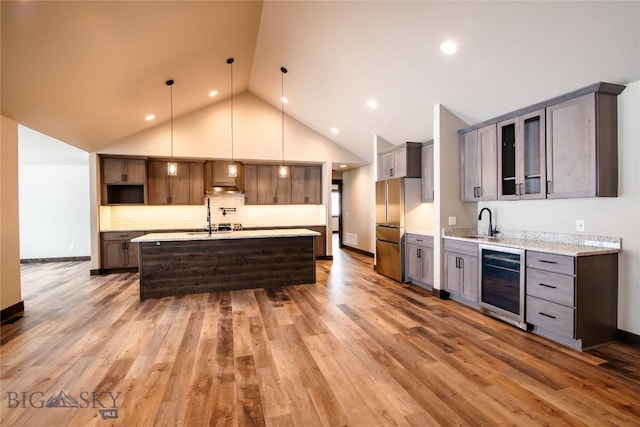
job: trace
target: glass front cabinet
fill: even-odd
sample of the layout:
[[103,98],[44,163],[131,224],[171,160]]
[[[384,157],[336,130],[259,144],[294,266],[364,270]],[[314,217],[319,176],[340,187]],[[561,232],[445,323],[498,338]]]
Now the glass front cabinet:
[[545,162],[545,110],[541,109],[498,123],[497,127],[499,148],[498,153],[498,200],[538,199],[546,197]]

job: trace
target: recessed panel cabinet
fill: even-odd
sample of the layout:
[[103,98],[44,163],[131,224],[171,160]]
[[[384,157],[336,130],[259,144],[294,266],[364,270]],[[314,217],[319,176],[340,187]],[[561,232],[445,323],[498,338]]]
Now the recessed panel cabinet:
[[462,186],[461,192],[463,201],[472,201],[497,200],[497,146],[496,125],[494,124],[461,134]]
[[546,198],[545,147],[545,110],[543,109],[501,122],[497,124],[498,142],[498,199],[503,200],[532,199]]
[[257,172],[257,186],[258,190],[257,199],[258,204],[291,204],[291,173],[285,178],[278,177],[278,166],[274,165],[258,165]]
[[292,186],[292,204],[322,204],[322,168],[319,166],[291,166]]
[[245,205],[251,205],[260,204],[264,205],[283,204],[322,204],[322,167],[318,165],[299,165],[289,166],[289,175],[286,179],[278,177],[278,165],[268,165],[244,164],[244,175]]
[[592,197],[617,197],[618,160],[617,151],[617,94],[595,92],[551,106],[547,108],[547,184],[548,198]]
[[407,233],[405,236],[405,280],[407,281],[429,289],[433,289],[434,275],[434,258],[433,237]]
[[138,243],[130,243],[130,240],[143,235],[143,232],[128,232],[105,232],[101,233],[101,267],[105,269],[128,268],[138,268]]
[[149,204],[154,205],[185,205],[194,204],[198,205],[203,203],[204,192],[203,163],[199,162],[177,162],[178,171],[176,176],[169,176],[167,173],[167,161],[148,161],[149,181]]
[[408,142],[397,147],[393,147],[383,151],[378,154],[378,181],[394,178],[405,177],[421,178],[421,144],[414,142]]
[[101,205],[146,204],[146,194],[145,187],[147,179],[146,174],[146,163],[144,159],[108,157],[101,157],[101,172],[102,176],[101,197]]
[[478,307],[479,272],[478,265],[478,245],[474,243],[464,242],[445,239],[444,246],[444,288],[450,295],[451,299],[455,300],[475,308]]

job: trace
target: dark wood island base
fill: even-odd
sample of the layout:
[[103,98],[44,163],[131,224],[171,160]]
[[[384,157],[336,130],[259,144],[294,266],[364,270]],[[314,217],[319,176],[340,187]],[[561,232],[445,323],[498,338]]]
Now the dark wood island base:
[[139,249],[140,299],[253,288],[265,288],[299,284],[312,284],[316,282],[315,267],[314,240],[318,233],[308,230],[287,230],[281,235],[277,235],[280,230],[273,230],[268,234],[277,234],[272,236],[249,231],[233,233],[234,235],[215,235],[209,236],[203,233],[194,236],[184,233],[158,234],[151,234],[138,238]]

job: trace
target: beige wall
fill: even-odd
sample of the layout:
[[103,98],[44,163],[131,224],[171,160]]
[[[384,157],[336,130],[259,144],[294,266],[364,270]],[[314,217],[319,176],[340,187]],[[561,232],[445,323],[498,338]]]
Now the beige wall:
[[[343,227],[342,232],[343,244],[372,253],[375,253],[374,228],[373,224],[375,220],[373,207],[374,203],[374,182],[373,168],[370,164],[362,167],[344,172],[343,175]],[[357,236],[357,244],[349,243],[348,234]]]
[[2,115],[1,119],[0,170],[0,285],[0,309],[4,309],[20,302],[21,298],[20,275],[20,264],[18,188],[18,123]]
[[617,237],[622,237],[623,252],[619,257],[619,285],[618,328],[640,335],[640,311],[637,306],[640,301],[640,172],[640,131],[638,117],[640,117],[640,81],[630,84],[618,98],[619,196],[614,198],[596,198],[502,202],[490,202],[478,203],[477,209],[487,206],[492,210],[497,221],[497,228],[542,231],[577,234],[576,227],[576,220],[584,220],[585,224],[584,234]]

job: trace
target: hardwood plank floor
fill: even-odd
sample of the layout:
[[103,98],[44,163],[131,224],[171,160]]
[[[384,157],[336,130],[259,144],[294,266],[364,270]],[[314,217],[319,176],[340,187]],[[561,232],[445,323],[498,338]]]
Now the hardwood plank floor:
[[[317,261],[317,284],[286,287],[270,290],[254,289],[140,301],[137,273],[89,276],[89,262],[74,262],[22,265],[22,281],[26,317],[1,327],[0,422],[3,426],[200,426],[209,425],[232,426],[387,426],[483,425],[551,426],[640,425],[640,349],[616,343],[582,354],[515,328],[450,301],[438,300],[419,287],[397,283],[373,272],[371,259],[352,252],[336,251],[333,261]],[[52,396],[58,396],[65,407],[45,407]]]

